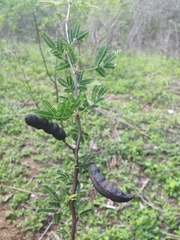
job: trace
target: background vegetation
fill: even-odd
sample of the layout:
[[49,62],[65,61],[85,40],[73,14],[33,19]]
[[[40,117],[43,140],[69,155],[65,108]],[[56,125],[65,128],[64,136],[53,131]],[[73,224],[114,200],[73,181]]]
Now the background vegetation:
[[[90,60],[94,50],[106,41],[113,48],[122,49],[117,61],[117,68],[104,82],[108,87],[106,98],[97,111],[92,112],[90,119],[84,119],[91,139],[85,146],[82,152],[94,154],[94,159],[101,164],[101,168],[108,178],[117,182],[124,191],[137,194],[135,199],[129,203],[115,204],[98,195],[87,177],[89,188],[84,190],[84,197],[94,209],[88,216],[81,219],[81,226],[78,230],[77,239],[143,239],[180,239],[180,233],[180,130],[180,99],[179,26],[180,19],[179,12],[180,4],[178,0],[130,1],[98,1],[92,0],[91,4],[98,6],[90,9],[86,6],[84,12],[79,12],[79,16],[84,22],[84,28],[90,28],[90,36],[83,49],[84,59]],[[9,239],[42,239],[45,232],[56,239],[62,239],[62,234],[54,232],[63,228],[68,231],[69,221],[61,222],[58,227],[53,224],[51,215],[36,214],[37,207],[46,205],[47,197],[42,188],[42,184],[51,184],[57,191],[63,183],[58,177],[58,170],[72,170],[71,156],[67,156],[66,150],[61,143],[51,138],[41,131],[37,133],[25,125],[24,116],[29,108],[33,108],[51,93],[51,101],[56,101],[56,85],[53,80],[57,77],[53,68],[55,61],[43,43],[41,45],[48,68],[48,74],[45,68],[40,49],[36,26],[32,12],[36,18],[38,29],[45,31],[54,39],[62,33],[62,29],[54,15],[58,8],[45,8],[35,0],[20,1],[2,0],[0,4],[1,65],[0,80],[0,161],[1,199],[0,226],[3,236],[9,232]],[[58,92],[62,90],[58,85]],[[97,76],[96,81],[101,81]]]

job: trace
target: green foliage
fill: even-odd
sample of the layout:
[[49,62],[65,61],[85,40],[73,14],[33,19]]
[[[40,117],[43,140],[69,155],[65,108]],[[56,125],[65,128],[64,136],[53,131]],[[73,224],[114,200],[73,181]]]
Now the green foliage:
[[[84,130],[94,142],[90,156],[86,138],[80,150],[79,164],[86,164],[92,161],[102,163],[103,171],[109,179],[116,182],[124,191],[137,194],[131,205],[113,205],[117,209],[108,209],[106,200],[102,197],[92,195],[92,187],[87,176],[89,167],[80,168],[80,200],[92,198],[88,205],[80,203],[77,207],[80,218],[81,227],[77,232],[77,239],[99,239],[99,235],[103,239],[162,239],[170,239],[164,232],[178,236],[180,232],[178,219],[179,209],[179,148],[180,144],[178,132],[179,126],[179,107],[178,82],[169,83],[164,100],[159,96],[153,103],[149,102],[146,107],[142,108],[146,102],[148,91],[154,94],[167,79],[178,79],[179,73],[179,60],[169,59],[155,55],[147,55],[138,53],[131,55],[123,53],[118,57],[117,71],[113,71],[112,76],[107,78],[106,83],[109,86],[107,92],[108,101],[103,101],[103,109],[105,113],[92,110],[82,121]],[[63,239],[69,239],[69,222],[70,214],[67,206],[62,209],[67,193],[71,187],[74,166],[72,154],[68,155],[66,149],[60,141],[56,141],[40,131],[36,131],[26,127],[21,115],[25,113],[22,107],[22,102],[32,106],[33,102],[23,87],[14,90],[16,86],[20,86],[21,82],[10,65],[10,59],[6,58],[2,63],[4,79],[8,79],[1,84],[2,114],[0,122],[2,138],[0,140],[0,147],[1,163],[0,167],[1,189],[1,202],[11,196],[7,202],[2,203],[10,208],[7,212],[7,220],[20,228],[22,232],[29,232],[29,234],[42,228],[47,217],[46,212],[38,213],[33,209],[53,209],[53,213],[58,213],[56,204],[60,204],[62,211],[58,215],[61,219],[58,234],[63,238],[62,231],[67,235]],[[29,74],[33,75],[32,84],[41,101],[42,107],[44,107],[42,99],[48,99],[50,86],[44,83],[44,76],[38,76],[43,69],[35,67],[40,64],[37,48],[33,45],[27,47],[27,52],[21,55],[22,65]],[[65,196],[61,202],[36,194],[41,192],[42,185],[49,185],[59,197]],[[140,194],[148,202],[143,202],[138,196],[138,192],[146,179],[150,179],[147,185]],[[31,194],[21,192],[16,190],[17,195],[11,195],[16,192],[1,185],[10,186],[29,191]],[[144,83],[148,88],[141,91],[144,97],[134,97]],[[68,140],[71,139],[71,124],[73,120],[69,119],[67,128]],[[90,77],[85,73],[81,76],[79,71],[79,82]],[[168,114],[167,110],[171,109],[172,105],[176,106],[173,114]],[[117,167],[109,167],[112,160],[117,162]],[[169,98],[173,85],[177,89],[173,93],[173,97]],[[93,85],[99,85],[99,79],[95,79]],[[17,112],[20,116],[6,114],[12,112]],[[92,101],[86,89],[90,106]],[[48,100],[57,111],[57,105],[51,103],[51,99]],[[145,77],[152,72],[152,78]],[[150,139],[140,133],[145,132]],[[43,89],[43,94],[39,92],[39,88]],[[66,181],[64,193],[62,187]],[[156,78],[156,84],[151,80]],[[35,194],[37,201],[31,195]],[[33,161],[38,157],[40,161]],[[31,50],[36,48],[36,53]],[[87,215],[82,215],[84,210]],[[77,126],[75,132],[77,138]],[[111,222],[112,227],[108,227]]]
[[43,39],[46,43],[51,49],[55,49],[55,44],[53,40],[44,32],[41,32],[40,34]]
[[66,80],[65,80],[61,78],[58,79],[58,81],[61,85],[65,87],[64,92],[68,93],[69,91],[69,93],[74,91],[74,84],[73,79],[71,75],[70,75],[66,77]]
[[[54,48],[50,48],[50,52],[61,63],[68,61],[66,55],[71,48],[76,57],[75,65],[78,88],[78,98],[73,97],[74,85],[74,76],[70,71],[70,64],[63,75],[62,71],[58,81],[61,88],[59,102],[55,103],[54,91],[49,95],[50,84],[46,80],[37,45],[19,45],[19,50],[14,52],[19,55],[19,60],[29,79],[39,106],[36,110],[39,115],[62,122],[68,133],[68,144],[76,142],[78,137],[78,129],[74,118],[77,108],[82,116],[83,135],[80,141],[84,143],[79,150],[79,164],[86,164],[92,161],[101,163],[108,178],[118,183],[123,188],[129,192],[137,194],[131,205],[121,205],[113,204],[109,209],[109,202],[102,197],[92,194],[92,186],[89,182],[87,166],[79,168],[79,178],[76,195],[69,195],[73,180],[74,158],[73,153],[67,154],[67,150],[62,143],[51,138],[41,131],[37,131],[26,127],[22,116],[27,112],[23,109],[31,107],[35,105],[30,95],[17,62],[9,53],[2,54],[1,64],[2,68],[0,90],[1,101],[0,105],[1,111],[0,128],[2,136],[0,140],[0,150],[1,162],[0,166],[1,194],[0,200],[8,209],[6,216],[8,221],[21,229],[21,233],[25,232],[28,240],[28,232],[36,232],[44,227],[44,222],[53,215],[55,223],[59,223],[59,232],[61,239],[70,239],[69,219],[71,218],[69,210],[69,202],[73,199],[81,225],[77,232],[77,239],[135,239],[170,239],[173,234],[176,238],[180,235],[179,220],[180,185],[179,164],[180,155],[179,150],[180,143],[179,138],[179,60],[153,54],[134,53],[132,54],[122,53],[118,58],[117,70],[113,71],[113,75],[106,78],[107,88],[99,83],[99,78],[93,79],[93,70],[97,71],[94,66],[90,66],[91,72],[79,68],[76,44],[77,35],[82,31],[76,23],[72,29],[74,37],[69,45],[67,39],[62,37],[56,41],[52,40]],[[117,52],[113,52],[104,56],[97,69],[105,70],[114,66],[112,62]],[[53,77],[53,65],[52,57],[43,45],[43,50],[50,66],[50,72]],[[41,191],[43,185],[47,186],[45,192],[49,194],[48,198]],[[108,101],[104,101],[103,108],[100,102],[105,96],[106,91]],[[5,46],[13,53],[15,47]],[[93,108],[97,105],[101,107],[96,112]],[[173,108],[173,114],[169,114],[168,110]],[[92,146],[88,146],[90,138]],[[10,17],[10,22],[14,19]],[[70,57],[73,62],[74,57]]]
[[89,34],[89,30],[81,30],[80,28],[80,24],[78,23],[76,23],[73,28],[70,28],[69,26],[68,31],[69,42],[72,43],[76,40],[81,41]]
[[101,86],[96,85],[96,87],[95,85],[92,91],[91,100],[93,101],[94,105],[91,106],[96,107],[98,106],[96,104],[104,99],[103,96],[107,90],[107,87]]
[[97,67],[99,66],[105,57],[105,56],[107,53],[108,46],[107,45],[103,45],[103,47],[102,45],[98,52],[95,58],[94,62],[94,66]]
[[[94,63],[95,69],[98,74],[103,77],[107,77],[107,73],[104,68],[111,69],[113,69],[117,66],[112,62],[111,62],[117,55],[118,52],[112,51],[114,52],[112,52],[107,56],[106,57],[107,53],[108,47],[107,45],[102,45],[97,54],[95,58]],[[103,64],[102,62],[103,60]]]

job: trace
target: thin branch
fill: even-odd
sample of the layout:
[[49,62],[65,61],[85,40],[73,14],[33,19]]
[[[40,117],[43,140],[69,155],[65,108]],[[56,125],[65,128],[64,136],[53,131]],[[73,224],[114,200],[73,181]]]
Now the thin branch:
[[36,18],[34,12],[32,13],[33,15],[35,25],[36,31],[38,42],[38,44],[41,55],[45,69],[48,76],[50,80],[54,83],[54,80],[52,79],[48,69],[47,66],[43,52],[41,45],[40,37],[38,28]]
[[[67,58],[71,68],[74,78],[74,86],[75,88],[74,95],[76,99],[78,95],[77,78],[77,75],[74,67],[72,63],[68,54],[67,53]],[[70,9],[72,5],[72,2],[68,0],[68,6],[66,18],[65,25],[65,31],[68,43],[70,44],[68,32],[68,24],[70,13]]]
[[139,197],[144,204],[146,204],[151,207],[159,211],[160,212],[168,212],[166,211],[161,208],[157,207],[153,204],[146,200],[144,198],[141,194],[138,194]]
[[63,141],[67,147],[71,149],[73,152],[74,153],[75,152],[75,148],[74,148],[69,144],[65,141],[67,140],[63,140]]
[[75,160],[76,162],[75,163],[77,167],[78,165],[78,153],[80,145],[80,141],[83,133],[81,126],[81,124],[80,117],[79,112],[76,117],[77,122],[78,126],[78,136],[76,144],[75,153]]
[[[57,72],[55,69],[54,76],[54,84],[56,95],[56,101],[58,104],[59,100],[59,94],[57,80]],[[55,63],[57,66],[57,57],[56,59],[56,63]]]
[[[77,119],[78,129],[78,136],[76,144],[76,147],[74,152],[75,158],[75,165],[78,166],[78,153],[80,145],[80,142],[83,132],[81,128],[81,125],[80,118],[79,114],[77,114],[76,119]],[[75,238],[76,229],[76,225],[78,220],[75,209],[74,201],[70,201],[70,206],[72,217],[72,221],[71,236],[71,240],[74,240]],[[75,194],[78,182],[78,177],[79,169],[80,168],[76,167],[74,169],[74,177],[73,181],[72,194]]]
[[65,30],[68,43],[69,43],[69,39],[68,30],[68,25],[70,14],[70,9],[72,4],[71,1],[68,0],[68,6],[66,18],[65,25]]
[[49,194],[44,194],[36,192],[34,192],[23,189],[15,187],[4,185],[2,185],[2,187],[11,189],[23,192],[31,194],[43,196],[44,197],[45,196],[49,196]]
[[[75,165],[78,166],[78,153],[80,145],[80,141],[83,133],[81,127],[80,118],[79,113],[77,108],[76,117],[76,118],[78,126],[78,137],[76,142],[76,146],[74,150],[73,150],[75,158]],[[71,200],[69,204],[70,204],[70,208],[72,217],[71,238],[71,240],[73,240],[75,239],[76,229],[77,222],[78,220],[75,208],[74,200]],[[74,93],[74,97],[77,98],[78,94],[77,78],[77,74],[74,67],[68,54],[67,55],[67,59],[70,65],[71,70],[73,74],[74,80],[74,86],[75,88]],[[68,24],[70,15],[70,11],[72,3],[71,1],[67,0],[68,4],[68,6],[65,24],[65,32],[67,39],[68,43],[70,44],[68,32]],[[79,169],[75,167],[74,170],[74,177],[73,181],[72,194],[75,194],[78,182],[78,177]],[[69,147],[67,144],[66,145]]]
[[41,236],[38,240],[42,240],[42,239],[52,225],[53,224],[53,220],[52,220],[45,230]]
[[143,184],[140,190],[139,191],[139,195],[141,193],[148,184],[149,182],[149,178],[147,178]]
[[[41,45],[40,37],[38,27],[36,18],[34,12],[32,13],[35,25],[37,37],[38,43],[39,48],[40,52],[43,62],[46,72],[51,82],[53,82],[55,88],[56,98],[57,103],[59,100],[59,96],[57,84],[56,80],[55,81],[51,76],[47,66],[45,58],[43,52]],[[56,79],[56,74],[55,75],[55,79]]]
[[[141,130],[137,127],[133,125],[125,120],[121,118],[118,118],[118,121],[124,124],[133,129],[136,129],[140,134],[144,136],[148,139],[151,139],[150,136],[148,136],[145,132]],[[98,109],[97,107],[97,110],[107,117],[108,113],[108,111],[99,107]],[[115,114],[113,117],[111,115],[111,120],[117,120],[117,118]]]
[[3,48],[5,51],[9,51],[11,55],[15,58],[18,63],[24,78],[27,86],[29,90],[29,94],[32,99],[34,102],[37,108],[38,108],[38,103],[36,101],[35,97],[34,97],[32,89],[30,83],[29,85],[29,81],[23,67],[22,66],[18,57],[16,54],[7,49]]
[[163,231],[162,232],[163,234],[171,237],[174,239],[174,238],[179,239],[180,239],[180,236],[173,234]]

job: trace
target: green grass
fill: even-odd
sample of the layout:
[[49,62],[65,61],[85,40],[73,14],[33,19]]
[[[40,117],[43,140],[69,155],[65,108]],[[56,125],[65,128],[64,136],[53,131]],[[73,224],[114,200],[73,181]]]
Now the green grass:
[[[128,239],[140,240],[149,239],[176,239],[180,234],[180,221],[179,217],[180,201],[180,109],[179,81],[180,75],[179,61],[159,55],[140,53],[122,53],[118,58],[117,70],[104,81],[108,86],[107,99],[102,103],[100,108],[82,119],[83,126],[93,142],[90,152],[102,171],[112,181],[116,182],[123,191],[137,194],[133,200],[126,204],[113,204],[115,209],[108,208],[108,201],[94,191],[87,173],[82,178],[88,182],[88,188],[82,188],[82,196],[90,199],[89,204],[93,206],[94,211],[81,218],[77,233],[77,239],[100,239],[104,240],[111,239],[123,240]],[[64,182],[58,178],[58,170],[73,172],[73,157],[67,150],[61,142],[56,141],[42,131],[37,131],[25,125],[24,116],[34,105],[32,94],[39,104],[44,97],[55,101],[55,91],[45,72],[37,46],[21,46],[18,58],[27,77],[32,93],[29,95],[29,88],[18,63],[12,54],[7,53],[1,61],[2,71],[0,78],[0,107],[1,111],[0,126],[1,135],[0,142],[0,150],[1,162],[0,166],[1,194],[0,200],[8,207],[7,220],[26,232],[27,236],[31,238],[32,234],[42,228],[47,218],[46,214],[37,214],[36,211],[39,206],[46,206],[48,198],[44,196],[43,184],[49,184],[58,192]],[[69,231],[70,221],[64,218],[64,223],[57,227],[57,229]],[[89,143],[87,139],[80,151],[80,157],[89,151]],[[45,52],[50,68],[53,64],[49,54]],[[70,126],[65,126],[66,133],[70,130]],[[174,111],[173,114],[168,113],[169,109]],[[70,216],[67,211],[64,216]],[[50,69],[52,76],[54,72]]]

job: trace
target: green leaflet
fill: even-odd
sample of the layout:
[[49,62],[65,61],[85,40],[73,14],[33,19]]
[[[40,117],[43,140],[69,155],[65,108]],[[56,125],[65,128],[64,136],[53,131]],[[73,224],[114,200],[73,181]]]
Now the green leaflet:
[[44,106],[45,110],[46,110],[54,116],[56,116],[57,111],[56,110],[54,106],[48,101],[47,100],[43,100],[42,102]]
[[38,109],[33,109],[29,110],[40,116],[44,118],[46,118],[50,120],[54,119],[53,118],[53,115],[49,112],[44,110]]
[[65,87],[65,90],[63,91],[68,92],[73,92],[74,90],[74,83],[73,79],[71,75],[69,75],[65,78],[67,79],[65,80],[61,78],[58,79],[58,81],[61,85]]
[[77,77],[77,81],[80,85],[80,83],[83,77],[83,73],[85,72],[81,71],[83,72],[78,72]]
[[58,196],[54,190],[48,186],[46,185],[43,186],[43,187],[50,195],[55,201],[60,201],[59,197]]
[[43,39],[50,48],[54,49],[55,48],[55,44],[53,40],[44,32],[41,32],[40,34]]
[[37,213],[42,213],[40,212],[47,213],[56,213],[56,210],[52,209],[41,208],[37,210]]
[[68,31],[68,36],[70,45],[73,41],[73,32],[72,28],[69,28]]
[[91,209],[87,209],[79,213],[81,214],[78,215],[83,216],[81,215],[86,215],[90,212],[92,212],[93,208],[89,208]]
[[107,77],[107,74],[104,68],[102,67],[98,67],[94,69],[96,70],[96,71],[100,76],[104,77]]
[[65,182],[70,181],[68,180],[73,181],[73,175],[68,173],[61,170],[58,170],[58,177],[55,179],[60,179]]
[[69,62],[67,60],[61,63],[57,66],[56,65],[55,70],[60,71],[61,71],[70,67]]
[[107,90],[107,87],[105,86],[100,86],[96,85],[95,87],[94,85],[94,89],[93,87],[91,98],[94,103],[96,103],[104,99],[101,97],[104,95]]
[[59,213],[55,213],[54,216],[54,220],[55,224],[58,224],[59,223],[61,219],[62,213],[61,212]]
[[78,83],[81,85],[85,85],[90,83],[95,79],[91,78],[87,78],[87,79],[82,80]]
[[71,108],[71,102],[70,104],[69,99],[66,99],[62,102],[58,103],[57,109],[58,113],[58,116],[56,116],[60,118],[58,119],[64,120],[68,119],[73,114],[74,110],[75,109]]
[[59,78],[58,81],[62,86],[67,87],[68,87],[68,85],[66,81],[67,80],[65,80],[61,78]]
[[78,34],[76,38],[77,40],[81,41],[89,34],[89,30],[81,30]]
[[73,79],[71,75],[68,75],[66,78],[66,79],[68,86],[72,86],[74,82],[73,83]]
[[73,46],[69,46],[68,49],[68,51],[67,51],[72,64],[74,65],[76,62],[76,57],[74,51],[74,47]]
[[105,86],[101,86],[99,89],[98,93],[98,97],[99,97],[103,96],[106,92],[107,91],[107,87]]
[[80,30],[80,24],[78,23],[76,23],[73,28],[69,28],[68,31],[68,36],[70,44],[71,44],[75,41],[74,40],[82,41],[89,33],[89,30]]
[[56,50],[52,50],[52,54],[56,57],[62,60],[66,60],[64,57],[59,51],[55,49]]
[[63,4],[65,2],[63,0],[59,1],[55,1],[45,0],[39,0],[40,3],[45,3],[50,4],[45,6],[47,8],[54,6],[58,7],[59,6]]
[[61,14],[57,12],[56,11],[55,16],[58,17],[61,21],[62,18],[66,18],[67,17],[63,14]]
[[105,65],[112,61],[117,55],[118,54],[114,51],[112,52],[107,56],[105,58],[103,61],[104,66]]
[[79,93],[86,91],[87,91],[87,87],[82,85],[83,86],[78,86]]
[[94,66],[97,67],[98,67],[103,60],[107,52],[108,46],[106,45],[102,45],[97,54],[94,61]]
[[76,23],[73,29],[73,38],[76,39],[78,35],[80,28],[80,24],[78,23]]
[[102,67],[107,68],[114,69],[116,66],[117,65],[112,62],[110,62],[108,63]]
[[60,208],[61,206],[60,202],[58,201],[52,201],[48,202],[49,206],[57,208]]

